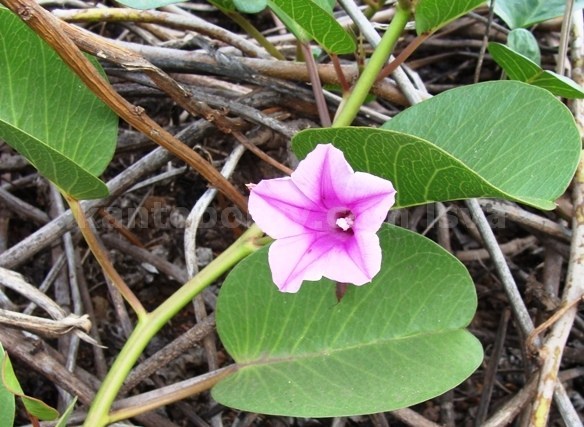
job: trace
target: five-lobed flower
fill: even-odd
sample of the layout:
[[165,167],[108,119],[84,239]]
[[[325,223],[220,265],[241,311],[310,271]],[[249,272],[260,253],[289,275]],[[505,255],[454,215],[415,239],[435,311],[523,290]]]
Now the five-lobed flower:
[[274,282],[282,292],[297,292],[304,280],[315,281],[325,277],[338,282],[360,285],[370,282],[380,269],[382,255],[377,232],[385,219],[388,211],[394,203],[396,191],[390,181],[364,172],[354,172],[341,151],[330,144],[321,144],[307,155],[290,177],[265,180],[251,187],[249,210],[252,217],[261,229],[275,239],[269,249],[269,262]]

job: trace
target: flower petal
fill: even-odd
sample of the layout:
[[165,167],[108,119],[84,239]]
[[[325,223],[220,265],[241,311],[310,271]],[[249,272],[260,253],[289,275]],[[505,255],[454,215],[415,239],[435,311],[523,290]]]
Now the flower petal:
[[353,170],[346,160],[342,151],[338,149],[331,144],[318,144],[314,150],[307,155],[305,159],[300,162],[297,168],[291,175],[292,180],[305,195],[316,204],[320,205],[327,209],[338,207],[345,184],[353,174]]
[[325,229],[327,225],[326,213],[303,194],[290,178],[276,178],[278,179],[263,180],[251,189],[248,206],[250,214],[259,227],[270,236],[277,239],[306,233],[308,231]]
[[396,192],[391,182],[385,179],[367,173],[357,172],[346,183],[345,191],[342,194],[342,203],[349,208],[355,217],[354,229],[375,232],[380,228],[387,215],[388,211],[395,202],[395,196]]
[[382,255],[378,237],[375,233],[362,232],[343,242],[331,238],[324,233],[302,235],[276,240],[269,248],[269,262],[273,281],[282,292],[297,292],[301,286],[304,280],[314,281],[319,280],[323,277],[342,283],[349,283],[359,286],[369,282],[380,271]]
[[277,285],[280,291],[294,293],[298,291],[304,280],[310,280],[314,281],[322,279],[322,266],[320,265],[323,255],[329,251],[335,243],[323,233],[312,233],[279,239],[272,243],[269,248],[268,259],[274,283]]
[[318,265],[323,276],[341,283],[350,283],[359,286],[371,281],[376,274],[380,271],[381,266],[382,254],[378,237],[375,233],[369,232],[356,232],[354,236],[346,241],[344,245],[338,245],[325,256]]

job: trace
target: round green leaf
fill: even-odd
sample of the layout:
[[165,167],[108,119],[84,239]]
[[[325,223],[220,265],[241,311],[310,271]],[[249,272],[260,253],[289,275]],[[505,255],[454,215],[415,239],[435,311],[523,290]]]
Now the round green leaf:
[[551,209],[555,207],[554,201],[564,192],[574,174],[580,156],[581,144],[579,132],[570,110],[546,90],[515,81],[494,81],[463,87],[448,91],[405,110],[382,126],[388,129],[410,133],[430,141],[462,162],[491,184],[523,203],[544,209]]
[[370,283],[360,287],[350,286],[340,303],[336,300],[334,283],[325,279],[318,282],[305,282],[297,294],[280,293],[272,282],[267,260],[267,248],[258,251],[240,263],[227,277],[220,292],[217,307],[217,328],[223,344],[238,365],[239,370],[215,386],[212,391],[213,397],[222,404],[248,411],[289,416],[324,417],[375,413],[408,406],[436,396],[459,384],[473,372],[482,360],[481,344],[465,329],[476,310],[476,294],[468,273],[461,263],[435,243],[415,233],[394,226],[384,226],[379,233],[383,256],[381,272]]
[[415,9],[415,16],[416,30],[418,35],[433,32],[459,17],[471,11],[486,1],[484,0],[451,0],[447,1],[441,0],[419,0]]
[[46,44],[15,15],[3,7],[0,11],[0,100],[0,137],[22,154],[44,175],[64,191],[78,199],[103,197],[108,194],[106,186],[98,178],[112,158],[116,143],[118,117],[95,96]]
[[[293,28],[297,25],[309,36],[320,44],[323,48],[329,52],[339,54],[344,54],[353,53],[356,49],[356,45],[353,38],[335,19],[328,10],[320,6],[321,2],[317,2],[310,0],[267,0],[268,5],[282,19],[283,16],[285,22],[291,21],[294,25],[290,26]],[[305,41],[305,36],[300,40]]]
[[[504,0],[495,2],[494,11],[511,29],[522,27],[527,27],[546,20],[564,15],[566,0]],[[576,0],[574,3],[574,11],[584,8],[584,0]]]
[[518,28],[511,31],[508,35],[507,44],[510,49],[526,57],[539,66],[541,63],[541,55],[538,43],[533,34],[527,30],[522,28]]
[[232,0],[234,5],[240,12],[247,13],[258,13],[265,9],[267,4],[266,0]]
[[517,80],[546,89],[555,95],[570,98],[584,98],[584,89],[572,80],[548,70],[544,70],[530,59],[506,46],[492,41],[488,46],[489,52],[493,58],[503,69],[506,72],[510,79]]

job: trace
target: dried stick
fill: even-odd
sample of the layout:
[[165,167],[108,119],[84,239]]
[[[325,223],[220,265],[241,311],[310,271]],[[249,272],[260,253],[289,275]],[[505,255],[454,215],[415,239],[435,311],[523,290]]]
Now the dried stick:
[[488,212],[503,216],[521,225],[548,235],[562,241],[569,242],[571,238],[571,231],[565,227],[551,220],[523,209],[511,203],[502,201],[479,199],[480,206]]
[[46,213],[13,195],[4,189],[0,187],[0,202],[7,208],[13,211],[20,218],[30,220],[38,224],[43,225],[50,221],[49,217]]
[[191,396],[208,390],[221,380],[237,370],[236,365],[229,365],[229,366],[186,380],[148,392],[118,401],[113,406],[113,410],[108,417],[108,422],[114,422],[130,418],[186,398]]
[[109,279],[135,312],[139,320],[146,316],[146,311],[139,300],[131,290],[117,271],[113,266],[106,251],[101,242],[97,237],[90,223],[82,209],[81,204],[76,200],[66,196],[67,201],[83,235],[88,246],[98,262],[104,273],[107,279]]
[[141,262],[146,262],[151,264],[164,274],[182,284],[189,280],[185,270],[165,260],[146,249],[137,246],[111,234],[102,236],[102,239],[106,245],[114,248],[136,259]]
[[484,427],[503,427],[508,425],[520,412],[525,405],[530,402],[535,394],[536,390],[538,376],[536,373],[521,390],[481,426]]
[[[288,167],[279,162],[267,154],[256,146],[253,141],[249,140],[245,135],[238,131],[233,132],[233,136],[247,149],[259,158],[268,164],[272,166],[287,175],[291,175],[293,171]],[[329,123],[330,125],[330,118]]]
[[[196,203],[187,218],[185,226],[184,242],[185,250],[185,259],[189,276],[193,277],[197,274],[198,270],[196,255],[196,233],[201,219],[204,212],[217,193],[215,189],[209,189],[205,193]],[[215,336],[208,335],[204,337],[203,344],[207,358],[208,367],[210,372],[217,369],[217,354]],[[239,161],[245,150],[244,146],[237,146],[228,157],[221,171],[226,178],[232,175]],[[205,322],[208,318],[202,294],[198,294],[193,301],[193,305],[196,318],[198,324]]]
[[523,334],[527,335],[534,327],[533,323],[517,287],[508,265],[485,215],[476,199],[468,199],[466,203],[479,230],[499,276],[501,280],[512,307],[515,318],[518,323]]
[[474,83],[478,83],[480,79],[480,74],[483,62],[487,47],[490,32],[493,21],[495,4],[495,0],[491,0],[489,7],[489,12],[486,24],[485,31],[480,49],[479,56],[476,66],[474,74]]
[[390,412],[393,416],[408,425],[414,427],[440,427],[439,425],[429,420],[415,411],[408,408],[403,408],[405,409],[400,409]]
[[[194,72],[192,71],[207,72],[228,75],[235,78],[243,78],[240,71],[227,68],[213,56],[202,51],[187,52],[176,49],[158,47],[126,42],[113,42],[113,43],[127,48],[142,55],[155,65],[177,71]],[[237,58],[240,63],[256,74],[289,80],[309,82],[308,72],[305,63],[251,58]],[[409,101],[404,96],[388,79],[373,85],[372,91],[375,95],[401,106],[409,105]],[[322,82],[332,84],[340,84],[339,78],[333,64],[317,64],[318,72]],[[354,81],[358,76],[358,68],[355,64],[341,65],[343,73],[348,81]],[[253,79],[247,79],[253,84]]]
[[[23,277],[18,273],[0,267],[0,284],[22,295],[42,308],[55,320],[60,321],[68,317],[67,313],[51,299],[35,287],[25,281]],[[74,332],[77,336],[87,342],[94,344],[94,340],[83,332],[75,328]],[[91,327],[90,322],[88,327]]]
[[[543,361],[537,392],[530,419],[531,426],[542,427],[546,425],[553,395],[558,381],[558,372],[564,347],[576,316],[578,307],[574,302],[581,299],[584,294],[584,157],[581,156],[574,180],[572,197],[574,209],[572,224],[572,238],[569,264],[565,286],[562,297],[562,305],[569,308],[554,324],[539,354]],[[584,62],[584,51],[581,47],[584,31],[582,12],[580,10],[574,17],[573,27],[579,48],[573,49],[574,61],[574,76],[576,81],[581,84],[584,80],[582,76],[582,66]],[[583,105],[581,101],[575,100],[574,107],[576,118],[581,123],[582,118],[581,113]],[[568,32],[567,28],[572,21],[565,17],[561,32]],[[569,421],[564,419],[567,425],[578,425],[570,423],[575,422],[582,423],[577,417]],[[567,35],[564,41],[567,46]]]
[[262,57],[266,56],[265,52],[261,48],[241,37],[192,14],[186,15],[182,15],[152,10],[139,10],[123,8],[90,8],[74,10],[55,9],[52,13],[59,18],[69,22],[128,22],[151,23],[161,24],[173,28],[185,30],[190,30],[207,35],[215,39],[220,40],[237,48],[247,55],[254,57]]
[[[157,143],[168,150],[194,168],[213,185],[214,185],[240,208],[245,211],[247,207],[246,199],[226,180],[221,176],[217,170],[198,154],[192,151],[146,115],[142,108],[134,106],[114,91],[66,34],[62,28],[74,28],[59,20],[32,0],[0,0],[6,6],[15,13],[47,42],[92,91],[123,119]],[[147,70],[156,75],[158,79],[157,83],[167,90],[176,90],[169,85],[164,73],[137,55],[134,55],[132,65],[136,69]],[[205,116],[208,120],[214,118]]]
[[487,416],[492,394],[496,378],[497,369],[501,355],[503,351],[507,331],[507,327],[510,319],[510,311],[506,308],[502,314],[500,319],[496,337],[496,341],[485,372],[485,379],[477,413],[475,417],[474,424],[477,427],[482,426]]
[[[197,201],[191,210],[185,222],[184,243],[185,260],[188,276],[193,277],[198,273],[198,269],[196,253],[196,234],[201,220],[207,208],[216,195],[218,190],[212,189],[208,189]],[[221,172],[226,178],[232,175],[241,157],[245,151],[244,146],[237,146],[227,158]]]
[[192,350],[194,343],[199,342],[214,330],[215,324],[215,315],[211,314],[160,350],[139,364],[128,376],[123,386],[120,390],[121,395],[125,394],[146,378],[152,375],[162,367],[166,366],[178,357]]
[[323,90],[316,64],[310,46],[309,42],[303,42],[299,41],[301,50],[304,57],[314,96],[320,120],[321,127],[331,127],[331,121],[329,111],[323,94]]
[[[509,255],[516,254],[536,245],[538,239],[534,236],[528,236],[524,238],[518,238],[500,245],[500,248],[503,254]],[[476,249],[474,250],[465,250],[457,251],[455,254],[458,259],[464,262],[481,260],[490,258],[490,254],[488,250],[484,249]]]
[[[73,309],[72,310],[75,315],[82,316],[83,310],[79,290],[76,263],[77,259],[72,236],[70,232],[64,234],[62,240],[67,262],[67,273],[68,278],[65,282],[67,286],[61,292],[57,293],[59,287],[55,286],[55,299],[61,306],[66,305],[70,307],[72,302]],[[76,363],[80,341],[78,337],[75,336],[60,338],[59,349],[67,352],[67,360],[65,366],[70,372],[74,371]],[[50,190],[50,194],[52,202],[52,210],[59,215],[65,212],[65,204],[57,187],[51,184]],[[72,400],[72,396],[65,392],[59,389],[60,397],[59,408],[66,408]]]

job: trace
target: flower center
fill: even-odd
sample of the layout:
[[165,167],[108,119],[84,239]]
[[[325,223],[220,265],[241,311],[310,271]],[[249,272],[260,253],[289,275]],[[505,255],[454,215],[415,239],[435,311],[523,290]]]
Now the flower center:
[[337,212],[335,224],[339,228],[344,232],[348,232],[353,233],[352,226],[353,228],[355,217],[351,211],[347,210],[345,211]]

